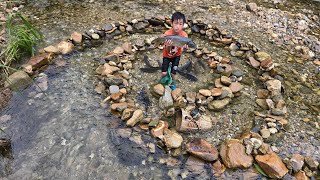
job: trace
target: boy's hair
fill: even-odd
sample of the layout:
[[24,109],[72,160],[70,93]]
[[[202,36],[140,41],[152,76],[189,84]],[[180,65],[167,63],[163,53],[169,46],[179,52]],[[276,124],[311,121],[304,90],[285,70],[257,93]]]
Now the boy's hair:
[[176,12],[172,14],[171,21],[172,22],[175,20],[182,19],[184,24],[185,23],[186,23],[185,15],[180,12]]

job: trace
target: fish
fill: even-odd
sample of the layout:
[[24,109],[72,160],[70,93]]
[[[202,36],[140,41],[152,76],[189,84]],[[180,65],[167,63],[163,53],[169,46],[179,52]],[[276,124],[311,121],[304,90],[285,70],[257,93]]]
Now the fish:
[[154,41],[150,42],[156,46],[159,46],[160,44],[165,42],[167,40],[171,40],[172,42],[172,46],[176,46],[181,48],[182,47],[186,44],[187,44],[189,48],[192,48],[196,49],[197,47],[195,43],[190,39],[185,37],[179,36],[161,36],[163,37],[159,37],[153,40]]
[[147,112],[149,107],[151,106],[151,101],[149,97],[147,90],[146,92],[146,87],[142,87],[142,89],[138,92],[137,99],[139,103],[143,104],[145,108],[145,112]]

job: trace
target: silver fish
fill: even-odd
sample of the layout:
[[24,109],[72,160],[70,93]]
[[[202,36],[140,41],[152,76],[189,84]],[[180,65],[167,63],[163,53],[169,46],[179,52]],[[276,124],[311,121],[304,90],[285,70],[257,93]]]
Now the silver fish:
[[153,44],[156,46],[158,46],[162,43],[164,43],[167,39],[172,41],[172,46],[182,47],[186,44],[187,44],[189,48],[195,48],[197,47],[195,43],[190,39],[185,37],[179,36],[162,36],[164,37],[159,37],[151,42]]

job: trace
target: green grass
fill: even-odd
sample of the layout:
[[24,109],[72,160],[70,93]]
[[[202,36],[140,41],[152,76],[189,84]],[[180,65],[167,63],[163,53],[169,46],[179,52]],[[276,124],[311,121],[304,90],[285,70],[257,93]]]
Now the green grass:
[[0,69],[3,69],[8,76],[8,70],[13,68],[9,68],[12,62],[19,60],[21,56],[26,55],[33,56],[35,52],[35,47],[36,43],[44,38],[40,31],[33,27],[31,23],[22,15],[19,13],[15,14],[9,14],[7,20],[6,25],[7,45],[3,52],[0,53],[2,57],[0,61]]

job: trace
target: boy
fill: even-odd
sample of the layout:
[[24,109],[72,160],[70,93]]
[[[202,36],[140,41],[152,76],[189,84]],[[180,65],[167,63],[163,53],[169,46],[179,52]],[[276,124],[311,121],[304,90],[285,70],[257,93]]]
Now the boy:
[[[172,64],[171,71],[172,79],[174,80],[179,63],[181,54],[182,54],[183,49],[187,49],[189,45],[185,45],[181,48],[172,46],[172,41],[170,40],[166,40],[164,44],[163,53],[162,73],[162,77],[166,76],[170,61]],[[184,23],[186,23],[185,15],[179,12],[176,12],[172,15],[171,20],[172,24],[172,28],[165,32],[162,36],[168,36],[172,35],[173,36],[179,36],[188,37],[187,33],[183,31]],[[173,88],[171,89],[175,89],[175,84]]]

